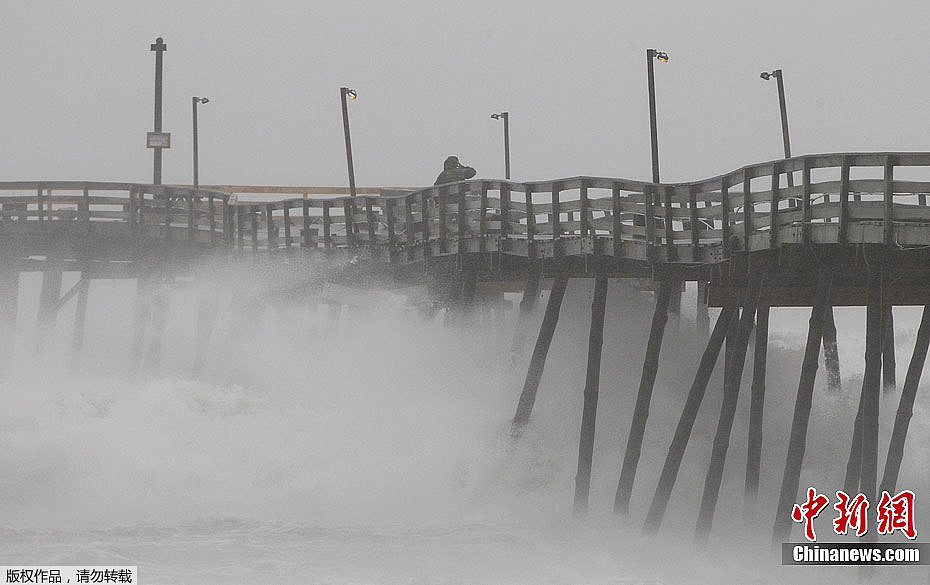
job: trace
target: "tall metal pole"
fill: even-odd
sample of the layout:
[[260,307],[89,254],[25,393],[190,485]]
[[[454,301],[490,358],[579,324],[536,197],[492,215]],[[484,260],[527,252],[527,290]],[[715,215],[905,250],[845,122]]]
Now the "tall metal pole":
[[[159,134],[162,129],[162,90],[163,54],[167,47],[162,38],[158,37],[154,44],[150,44],[150,50],[156,52],[155,65],[155,83],[154,106],[154,131]],[[155,147],[153,157],[153,184],[160,185],[162,181],[162,147]]]
[[200,97],[192,97],[193,144],[193,185],[195,188],[199,186],[198,139],[198,105],[200,102]]
[[340,90],[342,113],[343,118],[346,152],[350,194],[353,198],[357,195],[356,190],[351,143],[347,103],[347,96],[351,90],[346,87],[341,87]]
[[785,94],[782,71],[781,69],[777,69],[773,73],[776,78],[780,109],[784,148],[785,158],[791,158],[789,131],[786,109],[786,103]]
[[502,113],[504,128],[504,143],[505,165],[505,177],[507,180],[511,179],[510,153],[509,136],[509,112],[504,112]]
[[660,183],[659,168],[659,162],[657,138],[657,122],[655,92],[654,67],[654,62],[657,52],[655,49],[647,49],[646,53],[648,84],[648,92],[650,116],[651,145],[652,159],[652,182],[656,183]]

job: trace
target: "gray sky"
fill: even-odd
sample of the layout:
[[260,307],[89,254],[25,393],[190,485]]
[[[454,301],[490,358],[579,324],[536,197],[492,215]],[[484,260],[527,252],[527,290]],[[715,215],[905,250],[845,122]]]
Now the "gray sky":
[[650,177],[649,138],[644,49],[652,46],[670,53],[670,63],[656,65],[662,180],[694,180],[780,156],[782,151],[775,83],[760,80],[760,70],[784,69],[793,154],[869,150],[927,150],[930,143],[930,62],[927,53],[930,2],[584,2],[363,2],[187,0],[5,1],[2,16],[0,180],[53,179],[151,181],[152,152],[144,148],[145,132],[152,129],[154,55],[148,47],[158,35],[166,40],[164,129],[172,133],[172,148],[164,154],[164,182],[191,182],[191,95],[208,96],[212,101],[200,109],[201,183],[346,185],[346,174],[338,88],[345,84],[359,91],[350,113],[358,185],[431,185],[446,155],[455,154],[486,178],[503,176],[501,128],[488,114],[504,109],[511,111],[513,177],[517,180],[540,180],[585,174],[641,179]]

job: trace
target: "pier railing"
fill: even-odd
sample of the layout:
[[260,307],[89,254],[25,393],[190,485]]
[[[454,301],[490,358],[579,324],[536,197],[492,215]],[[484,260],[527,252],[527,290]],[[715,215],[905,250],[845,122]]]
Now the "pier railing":
[[[494,251],[532,258],[596,254],[653,262],[713,263],[736,254],[787,245],[876,243],[902,247],[930,245],[930,153],[853,153],[804,156],[751,165],[716,177],[690,183],[661,184],[601,177],[580,177],[530,182],[475,180],[415,190],[367,189],[354,198],[337,192],[325,195],[310,188],[292,187],[295,197],[263,202],[239,202],[221,187],[214,189],[117,183],[61,182],[0,183],[0,225],[12,221],[121,221],[142,232],[269,253],[290,249],[362,248],[385,260],[401,262],[448,254]],[[283,188],[254,187],[266,194]]]

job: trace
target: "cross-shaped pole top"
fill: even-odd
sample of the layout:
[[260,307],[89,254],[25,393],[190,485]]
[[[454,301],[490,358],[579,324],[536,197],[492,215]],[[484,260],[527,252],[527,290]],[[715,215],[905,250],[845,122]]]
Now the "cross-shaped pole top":
[[162,37],[158,37],[155,43],[150,45],[150,50],[155,51],[162,52],[167,50],[167,46],[164,42]]

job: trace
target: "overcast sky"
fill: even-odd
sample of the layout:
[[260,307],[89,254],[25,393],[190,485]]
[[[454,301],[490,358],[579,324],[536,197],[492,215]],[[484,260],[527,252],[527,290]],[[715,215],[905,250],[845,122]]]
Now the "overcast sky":
[[776,85],[758,78],[761,70],[784,69],[793,154],[845,151],[930,149],[930,2],[674,2],[508,2],[504,1],[406,2],[175,0],[4,1],[2,13],[0,180],[54,179],[152,181],[152,155],[144,146],[146,132],[152,130],[154,54],[148,48],[158,35],[166,39],[164,130],[172,132],[172,148],[164,154],[164,182],[191,182],[191,95],[211,98],[200,110],[201,183],[345,186],[347,181],[338,88],[344,84],[359,91],[350,112],[357,181],[360,186],[412,186],[432,184],[446,155],[456,154],[485,178],[503,177],[502,128],[488,114],[509,109],[514,180],[542,180],[583,174],[641,179],[650,177],[649,133],[644,50],[650,46],[669,52],[670,63],[656,63],[661,169],[664,182],[695,180],[782,155]]

